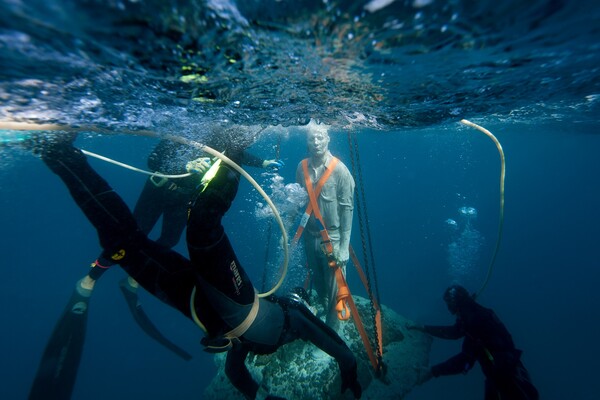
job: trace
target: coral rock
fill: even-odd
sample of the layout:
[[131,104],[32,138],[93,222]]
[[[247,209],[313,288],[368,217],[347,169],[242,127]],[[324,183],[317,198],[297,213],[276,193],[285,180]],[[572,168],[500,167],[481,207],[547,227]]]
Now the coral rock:
[[[376,377],[359,334],[353,322],[349,321],[339,323],[338,333],[351,349],[357,357],[359,380],[363,389],[362,399],[401,399],[413,389],[420,381],[420,377],[428,368],[428,357],[432,338],[418,331],[407,331],[406,325],[409,321],[383,305],[382,310],[383,356],[386,373],[383,378]],[[246,359],[246,364],[255,380],[271,394],[291,400],[318,399],[353,399],[349,389],[345,394],[340,393],[341,382],[337,362],[310,343],[298,340],[282,347],[274,354],[263,356],[251,355]],[[245,399],[231,384],[224,373],[225,353],[214,356],[219,372],[205,391],[204,398],[210,400]],[[371,308],[369,300],[358,296],[353,296],[367,333],[373,333]]]

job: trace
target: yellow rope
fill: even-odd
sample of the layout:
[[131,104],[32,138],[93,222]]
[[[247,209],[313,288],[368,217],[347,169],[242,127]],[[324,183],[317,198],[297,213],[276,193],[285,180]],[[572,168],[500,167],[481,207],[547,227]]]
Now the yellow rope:
[[83,152],[82,153],[88,156],[96,158],[101,160],[133,171],[152,176],[156,176],[161,178],[176,179],[181,178],[188,177],[192,175],[192,173],[176,174],[174,175],[164,174],[157,172],[152,172],[141,169],[109,158],[83,149],[79,149]]
[[500,178],[500,202],[499,221],[497,239],[496,244],[492,258],[488,268],[487,274],[483,284],[474,297],[479,297],[489,282],[500,245],[502,236],[504,219],[504,200],[505,196],[504,192],[505,188],[505,156],[501,145],[497,138],[488,130],[476,124],[465,119],[459,121],[465,125],[472,127],[482,132],[492,139],[496,145],[500,156],[501,165]]
[[195,297],[197,289],[194,285],[190,298],[190,305],[191,315],[194,322],[206,333],[208,332],[206,328],[199,318],[197,314],[194,302],[195,302]]

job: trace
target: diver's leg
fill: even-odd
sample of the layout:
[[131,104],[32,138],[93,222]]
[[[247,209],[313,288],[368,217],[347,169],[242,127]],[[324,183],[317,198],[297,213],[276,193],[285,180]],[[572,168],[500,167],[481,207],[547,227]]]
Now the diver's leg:
[[[29,399],[62,398],[69,398],[74,385],[85,338],[88,305],[95,280],[87,276],[77,283],[76,288],[55,327],[46,347],[30,393]],[[103,202],[98,201],[99,198],[108,199],[107,193],[114,193],[108,186],[89,166],[83,154],[67,142],[74,137],[70,137],[45,144],[40,150],[43,161],[65,182],[75,200],[97,229],[105,235],[119,224],[118,214],[108,210]]]
[[360,397],[361,389],[357,379],[357,362],[352,352],[340,337],[328,326],[321,320],[313,315],[307,308],[298,307],[288,307],[289,328],[283,342],[288,342],[292,340],[299,339],[311,342],[336,360],[340,369],[342,381],[342,392],[349,388],[358,399]]
[[[201,278],[198,283],[203,284],[208,283],[212,288],[206,288],[207,290],[214,289],[237,304],[245,306],[254,302],[254,288],[248,276],[240,264],[222,225],[222,218],[229,209],[237,192],[240,175],[226,167],[221,167],[206,189],[200,193],[192,203],[187,228],[187,242],[190,258],[198,274]],[[221,306],[219,301],[215,299],[214,306],[219,310]],[[209,296],[212,300],[215,296]]]
[[100,241],[104,249],[118,247],[120,242],[133,236],[141,234],[135,221],[128,207],[114,190],[109,186],[107,182],[92,169],[83,153],[68,143],[58,143],[43,149],[41,153],[42,159],[51,170],[61,178],[67,187],[72,197],[98,232]]
[[164,189],[155,186],[155,184],[148,178],[134,208],[133,215],[139,226],[142,231],[147,234],[151,231],[158,221],[164,209]]
[[231,383],[248,399],[255,399],[260,386],[255,382],[244,363],[249,351],[249,349],[241,343],[234,343],[234,346],[228,351],[225,368],[225,372]]
[[520,390],[523,395],[523,399],[528,400],[539,400],[539,394],[537,388],[533,384],[530,377],[529,373],[521,361],[519,361],[516,368],[515,381]]
[[85,340],[89,300],[92,290],[84,283],[86,277],[77,282],[75,289],[66,305],[62,314],[55,326],[46,346],[30,391],[29,400],[62,399],[70,398],[75,382]]
[[249,277],[241,265],[226,234],[222,232],[221,238],[213,245],[200,247],[190,250],[191,260],[197,277],[196,281],[198,288],[203,290],[211,302],[212,306],[233,329],[245,319],[255,300],[255,289]]
[[187,226],[187,242],[190,254],[193,261],[195,251],[213,245],[221,239],[224,231],[222,224],[222,218],[229,209],[237,193],[239,182],[239,174],[225,166],[222,166],[203,192],[200,192],[191,204],[190,213]]
[[163,210],[163,216],[161,233],[157,241],[161,245],[171,248],[177,245],[186,226],[189,204],[189,195],[182,193],[172,193],[165,203]]
[[538,391],[532,383],[528,372],[520,360],[516,365],[508,371],[505,371],[496,378],[499,394],[502,399],[521,400],[537,400],[539,397]]
[[498,390],[496,386],[490,379],[486,379],[484,385],[484,400],[497,400],[501,398]]
[[93,170],[80,150],[67,143],[59,143],[42,149],[42,158],[49,168],[63,180],[77,204],[97,230],[101,244],[107,255],[112,253],[113,260],[118,262],[130,276],[149,292],[161,300],[179,310],[187,316],[190,317],[189,301],[194,279],[194,274],[189,261],[176,252],[159,245],[149,239],[139,230],[130,210],[116,192]]
[[290,329],[293,333],[295,339],[301,339],[309,341],[319,348],[339,361],[351,362],[354,361],[354,357],[349,349],[342,339],[328,326],[320,319],[316,317],[307,309],[305,311],[295,307],[289,307],[288,313]]

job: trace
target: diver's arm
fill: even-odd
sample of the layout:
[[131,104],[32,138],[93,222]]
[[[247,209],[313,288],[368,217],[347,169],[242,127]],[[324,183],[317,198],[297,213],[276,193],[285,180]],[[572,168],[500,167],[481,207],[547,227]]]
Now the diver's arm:
[[244,151],[241,156],[240,164],[242,164],[248,166],[262,168],[263,166],[263,159],[246,151]]
[[453,375],[468,372],[472,367],[475,361],[475,360],[466,353],[462,352],[447,360],[431,367],[431,372],[434,377],[449,375]]
[[357,362],[353,353],[335,331],[328,326],[321,320],[312,314],[305,306],[292,303],[288,304],[288,325],[285,331],[285,336],[281,339],[283,343],[288,343],[294,340],[299,339],[310,342],[332,357],[337,361],[340,370],[341,378],[341,392],[343,393],[349,389],[353,394],[355,398],[360,398],[362,393],[362,389],[358,380],[357,371]]

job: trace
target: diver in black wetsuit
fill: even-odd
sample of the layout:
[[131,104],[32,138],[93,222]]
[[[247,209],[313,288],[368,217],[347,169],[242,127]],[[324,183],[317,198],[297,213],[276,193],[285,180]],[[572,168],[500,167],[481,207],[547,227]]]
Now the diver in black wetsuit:
[[[203,341],[209,349],[221,348],[229,351],[226,363],[226,373],[234,385],[249,399],[255,399],[259,388],[243,363],[249,351],[267,355],[284,344],[297,339],[308,340],[337,360],[341,372],[343,392],[349,388],[357,399],[361,396],[361,389],[357,379],[357,365],[353,354],[339,336],[305,308],[297,303],[273,296],[267,299],[257,297],[255,289],[239,262],[221,225],[221,218],[229,207],[237,190],[239,175],[224,165],[208,186],[191,206],[188,230],[188,240],[192,262],[178,253],[151,240],[140,230],[131,212],[119,196],[89,165],[84,155],[70,144],[59,140],[42,147],[40,154],[47,166],[62,179],[77,204],[97,230],[100,242],[106,254],[111,254],[128,274],[150,293],[201,324],[208,336]],[[194,291],[193,307],[189,306]]]
[[[151,170],[164,175],[178,175],[193,171],[192,175],[175,179],[160,177],[153,175],[148,178],[134,208],[133,215],[140,228],[145,234],[149,234],[162,215],[162,224],[160,234],[156,242],[171,249],[178,243],[187,223],[189,204],[196,195],[201,182],[202,175],[210,166],[210,159],[198,149],[168,140],[163,139],[156,146],[148,158],[148,166]],[[264,160],[245,151],[246,147],[252,144],[255,135],[248,135],[250,140],[231,140],[231,136],[224,133],[234,130],[215,127],[212,134],[208,139],[208,145],[228,154],[232,151],[239,154],[238,164],[248,166],[275,169],[282,167],[284,163],[280,160]],[[97,268],[91,269],[89,276],[96,281],[115,262],[102,253],[94,264]],[[178,160],[192,160],[185,165]]]
[[[188,205],[195,195],[201,179],[201,174],[194,174],[190,176],[177,179],[160,178],[155,176],[148,178],[134,208],[133,214],[141,230],[148,234],[156,224],[159,218],[163,216],[160,236],[155,242],[168,247],[174,247],[178,242],[187,222],[187,213]],[[156,146],[148,158],[148,166],[150,170],[167,175],[183,174],[191,171],[182,163],[176,160],[196,160],[205,155],[198,149],[163,139]],[[283,163],[279,160],[264,160],[245,151],[241,151],[241,156],[237,164],[260,168],[279,168]],[[222,130],[215,129],[214,135],[208,138],[207,145],[229,155],[230,146],[215,139],[221,137]]]
[[533,400],[539,398],[537,390],[532,383],[528,372],[520,360],[522,351],[515,348],[511,335],[493,311],[478,304],[463,286],[453,285],[448,288],[443,297],[451,314],[458,316],[454,326],[435,326],[408,324],[408,329],[420,330],[433,336],[445,339],[457,339],[464,338],[461,352],[446,361],[431,367],[430,371],[422,378],[422,382],[426,381],[432,377],[451,375],[468,372],[474,365],[478,361],[486,378],[485,389],[485,400]]
[[[148,178],[133,211],[133,215],[140,229],[148,236],[162,215],[162,224],[160,234],[156,242],[161,245],[171,248],[177,244],[187,223],[189,204],[196,195],[203,175],[210,166],[210,158],[199,149],[164,139],[155,146],[148,159],[148,166],[152,171],[165,175],[182,175],[186,173],[193,173],[187,177],[173,178],[160,177],[153,175]],[[232,138],[231,133],[239,134],[240,129],[226,128],[214,126],[208,139],[210,147],[229,153],[239,154],[238,164],[249,166],[276,169],[284,165],[281,160],[264,160],[245,151],[245,147],[252,144],[258,131],[253,132],[249,131],[237,136],[249,139],[245,140]],[[147,316],[140,304],[137,293],[138,285],[131,277],[120,282],[120,288],[136,321],[144,331],[160,343],[184,359],[189,360],[192,356],[164,337]],[[110,258],[113,255],[102,252],[93,263],[86,277],[79,281],[76,289],[81,291],[82,287],[90,296],[96,282],[116,261]],[[191,160],[186,164],[180,160]]]

